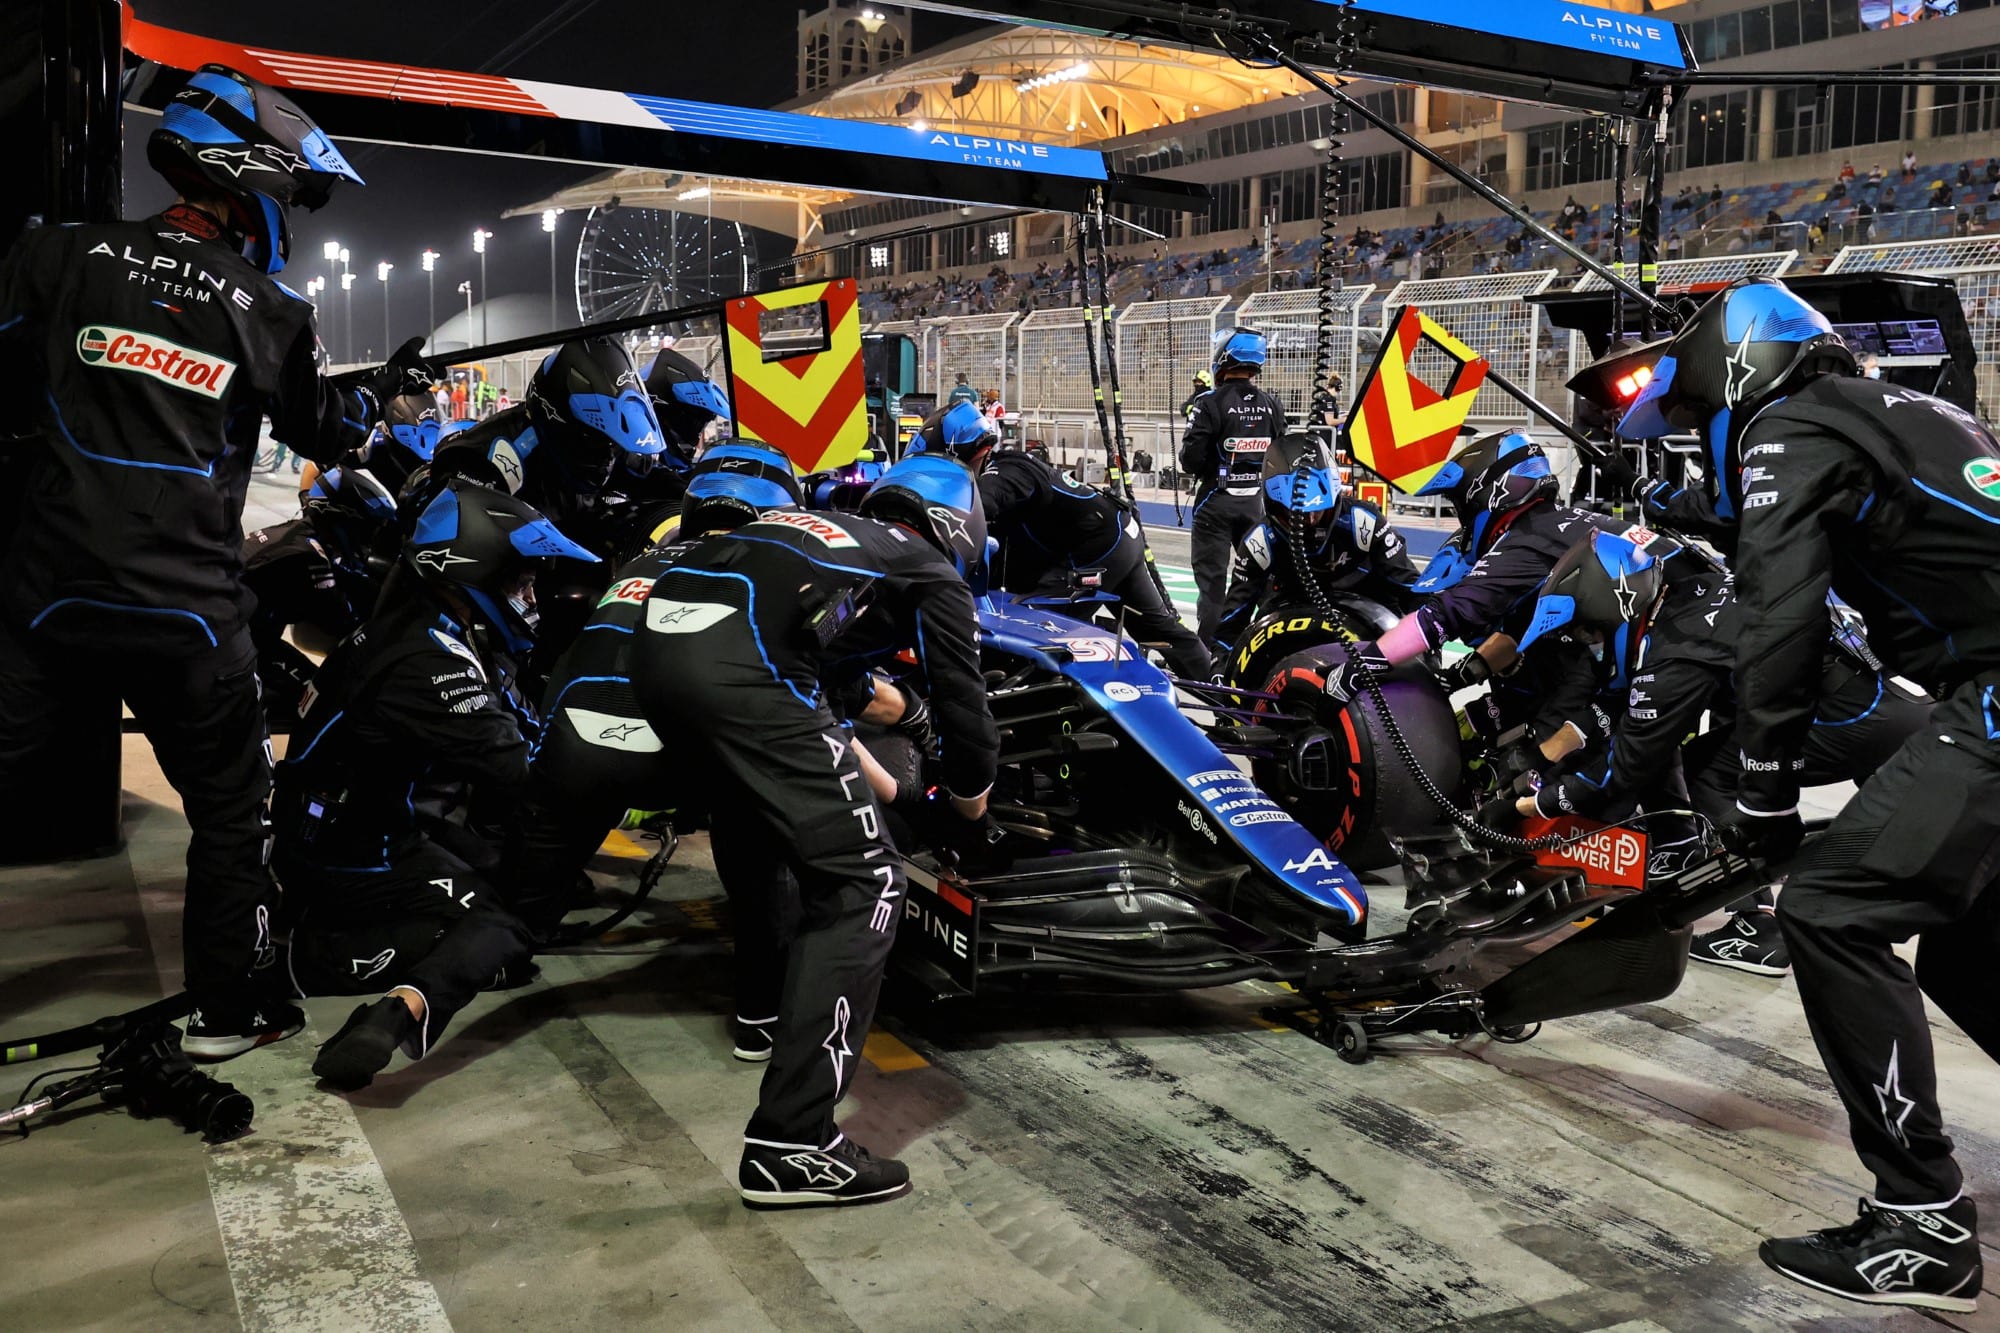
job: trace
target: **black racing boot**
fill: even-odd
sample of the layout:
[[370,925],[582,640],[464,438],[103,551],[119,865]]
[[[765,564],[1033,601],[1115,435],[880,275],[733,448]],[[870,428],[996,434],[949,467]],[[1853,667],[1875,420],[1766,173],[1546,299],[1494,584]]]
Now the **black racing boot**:
[[1763,976],[1782,976],[1788,973],[1791,965],[1787,948],[1774,913],[1766,910],[1750,910],[1737,913],[1722,927],[1696,938],[1690,946],[1690,957],[1695,961],[1731,968]]
[[1799,1237],[1765,1240],[1758,1253],[1769,1268],[1799,1283],[1858,1302],[1912,1306],[1965,1313],[1975,1311],[1983,1275],[1973,1199],[1963,1195],[1947,1207],[1926,1209],[1891,1208],[1863,1197],[1856,1222]]
[[730,1027],[733,1043],[733,1057],[741,1061],[755,1063],[769,1062],[774,1049],[773,1032],[777,1019],[746,1020],[739,1017],[731,1018]]
[[352,1091],[369,1086],[374,1075],[387,1066],[397,1049],[415,1036],[420,1025],[400,998],[389,996],[356,1008],[339,1031],[321,1047],[312,1067],[315,1075],[340,1091]]
[[899,1160],[874,1158],[866,1149],[842,1136],[826,1150],[800,1150],[746,1143],[739,1169],[739,1189],[746,1206],[762,1209],[869,1204],[891,1200],[907,1194],[911,1187],[907,1169]]
[[207,1005],[191,1012],[186,1023],[182,1044],[182,1051],[194,1060],[213,1061],[231,1058],[262,1046],[286,1039],[302,1030],[305,1019],[303,1012],[294,1005],[278,1000],[241,1005]]

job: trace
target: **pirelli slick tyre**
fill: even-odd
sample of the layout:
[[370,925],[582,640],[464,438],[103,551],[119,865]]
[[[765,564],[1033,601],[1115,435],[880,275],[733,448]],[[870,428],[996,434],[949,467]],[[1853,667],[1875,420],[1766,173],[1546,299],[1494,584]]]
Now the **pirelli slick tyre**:
[[[1354,867],[1365,870],[1394,863],[1390,838],[1442,833],[1449,823],[1400,755],[1373,695],[1364,692],[1343,709],[1324,695],[1328,669],[1344,651],[1334,643],[1304,649],[1274,663],[1265,678],[1244,684],[1282,697],[1282,711],[1311,718],[1318,724],[1289,759],[1259,761],[1252,770],[1261,787]],[[1439,789],[1458,802],[1462,759],[1457,721],[1450,699],[1426,672],[1406,667],[1382,682],[1382,696],[1417,761]]]

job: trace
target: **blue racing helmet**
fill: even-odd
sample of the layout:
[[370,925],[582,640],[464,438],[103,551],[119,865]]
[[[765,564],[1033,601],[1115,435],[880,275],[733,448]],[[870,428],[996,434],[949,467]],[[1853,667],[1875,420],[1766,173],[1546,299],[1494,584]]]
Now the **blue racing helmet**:
[[1234,329],[1219,337],[1215,354],[1215,368],[1219,373],[1238,366],[1261,370],[1268,358],[1268,344],[1264,335],[1258,331],[1246,329]]
[[962,576],[973,578],[984,558],[987,537],[984,512],[972,474],[952,460],[934,455],[919,455],[902,460],[883,474],[862,499],[859,511],[864,516],[903,525],[924,536],[948,558]]
[[598,563],[599,557],[566,537],[535,508],[515,496],[455,477],[422,512],[403,551],[403,561],[429,586],[463,596],[512,653],[524,653],[533,647],[538,620],[533,592],[534,575],[546,560],[560,558]]
[[655,411],[668,436],[667,464],[685,467],[693,456],[693,450],[711,423],[718,420],[734,421],[731,404],[724,389],[708,377],[697,363],[682,353],[665,348],[644,371],[645,389],[654,401]]
[[1294,435],[1281,439],[1265,453],[1263,480],[1265,524],[1271,533],[1289,540],[1296,528],[1304,531],[1306,552],[1318,558],[1326,553],[1339,516],[1345,488],[1337,472],[1327,465],[1310,436]]
[[217,196],[229,201],[232,228],[245,238],[245,257],[262,271],[275,274],[284,268],[290,250],[286,212],[294,203],[312,211],[326,204],[336,180],[363,181],[332,142],[295,104],[272,89],[224,65],[208,63],[195,72],[167,106],[147,145],[148,162],[183,195]]
[[680,532],[685,539],[734,528],[752,521],[764,512],[800,508],[803,502],[800,487],[789,458],[771,445],[756,441],[732,440],[709,448],[697,463],[684,495],[680,515]]
[[971,464],[982,450],[997,444],[999,437],[998,427],[971,401],[961,401],[931,415],[913,437],[907,449],[907,455],[931,454],[944,456]]
[[1759,410],[1823,374],[1855,374],[1856,360],[1825,315],[1774,278],[1743,279],[1713,297],[1663,346],[1652,378],[1618,423],[1617,434],[1628,439],[1648,439],[1676,433],[1700,432],[1707,446],[1710,471],[1717,483],[1719,515],[1732,519],[1736,512],[1734,423],[1746,422]]
[[1442,496],[1451,503],[1460,524],[1468,530],[1468,551],[1477,552],[1494,514],[1504,514],[1559,493],[1559,484],[1543,450],[1528,434],[1514,429],[1458,443],[1442,467],[1415,493],[1424,496]]
[[1555,565],[1543,583],[1529,629],[1518,644],[1523,653],[1541,636],[1570,626],[1601,631],[1614,664],[1611,684],[1622,687],[1628,683],[1630,671],[1637,661],[1636,643],[1642,639],[1666,587],[1665,564],[1672,551],[1656,549],[1669,544],[1640,529],[1648,544],[1643,546],[1631,536],[1595,529],[1578,541]]
[[664,436],[643,380],[623,346],[615,338],[598,336],[571,340],[550,354],[532,376],[527,391],[527,412],[540,440],[552,446],[564,472],[577,492],[592,495],[606,486],[614,466],[621,461],[628,472],[643,477],[665,451]]

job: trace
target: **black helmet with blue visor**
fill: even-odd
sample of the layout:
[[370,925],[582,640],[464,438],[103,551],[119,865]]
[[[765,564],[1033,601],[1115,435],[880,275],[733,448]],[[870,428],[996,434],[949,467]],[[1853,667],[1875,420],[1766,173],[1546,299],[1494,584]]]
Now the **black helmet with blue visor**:
[[1616,433],[1630,440],[1698,432],[1703,438],[1717,489],[1717,512],[1723,519],[1736,516],[1738,500],[1736,442],[1742,428],[1760,411],[1821,374],[1855,374],[1857,362],[1826,316],[1774,278],[1743,279],[1711,298],[1674,337],[1663,344],[1651,378],[1619,422]]
[[538,447],[551,447],[565,476],[578,493],[593,494],[605,487],[617,463],[636,476],[644,476],[665,451],[663,434],[643,379],[623,345],[607,335],[570,340],[548,356],[531,378],[527,393],[527,414],[538,435]]
[[509,651],[518,655],[533,649],[538,621],[533,588],[535,573],[550,559],[567,559],[597,564],[599,557],[566,537],[535,508],[519,498],[461,478],[453,478],[420,514],[403,553],[403,561],[430,587],[463,598]]
[[714,422],[733,422],[733,412],[728,396],[721,386],[707,377],[700,366],[684,354],[664,348],[644,372],[645,391],[653,398],[655,412],[667,434],[667,451],[662,460],[664,465],[684,469],[691,465],[696,447]]
[[797,476],[788,457],[770,444],[755,441],[730,440],[707,449],[696,466],[683,497],[679,528],[684,539],[739,527],[772,510],[787,510],[802,507],[803,499]]
[[1666,587],[1666,563],[1678,546],[1641,529],[1645,544],[1628,536],[1596,528],[1578,541],[1555,565],[1543,583],[1530,625],[1518,646],[1524,654],[1537,639],[1566,628],[1598,632],[1611,668],[1610,686],[1624,689],[1640,659],[1640,648]]
[[1495,517],[1559,494],[1559,484],[1543,448],[1524,432],[1513,429],[1458,443],[1439,470],[1414,493],[1420,496],[1445,497],[1468,536],[1467,551],[1477,554]]
[[941,455],[977,467],[981,453],[999,443],[999,427],[971,401],[962,401],[932,414],[913,436],[907,450],[908,455]]
[[909,527],[937,547],[969,583],[979,580],[986,552],[986,526],[983,508],[972,473],[954,461],[938,455],[920,455],[900,460],[875,482],[861,502],[859,512],[864,516]]
[[285,268],[290,242],[286,211],[295,204],[314,211],[326,203],[337,180],[363,181],[333,143],[295,104],[272,89],[224,65],[208,63],[195,72],[168,105],[147,143],[148,162],[184,196],[219,197],[229,202],[231,230],[243,237],[245,257],[262,271],[274,274]]
[[1344,484],[1308,435],[1294,434],[1281,439],[1265,453],[1263,480],[1265,521],[1272,534],[1290,540],[1296,533],[1303,536],[1306,554],[1317,561],[1328,558],[1343,508]]

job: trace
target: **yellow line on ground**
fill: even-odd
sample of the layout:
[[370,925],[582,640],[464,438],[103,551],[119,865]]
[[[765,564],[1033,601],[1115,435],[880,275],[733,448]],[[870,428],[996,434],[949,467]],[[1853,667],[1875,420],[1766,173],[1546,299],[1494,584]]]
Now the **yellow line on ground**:
[[611,830],[604,842],[600,850],[611,855],[632,859],[648,859],[653,853],[638,844],[624,832],[617,830]]
[[890,1033],[877,1029],[869,1034],[864,1044],[863,1057],[882,1073],[894,1073],[928,1067],[929,1062],[905,1043]]

